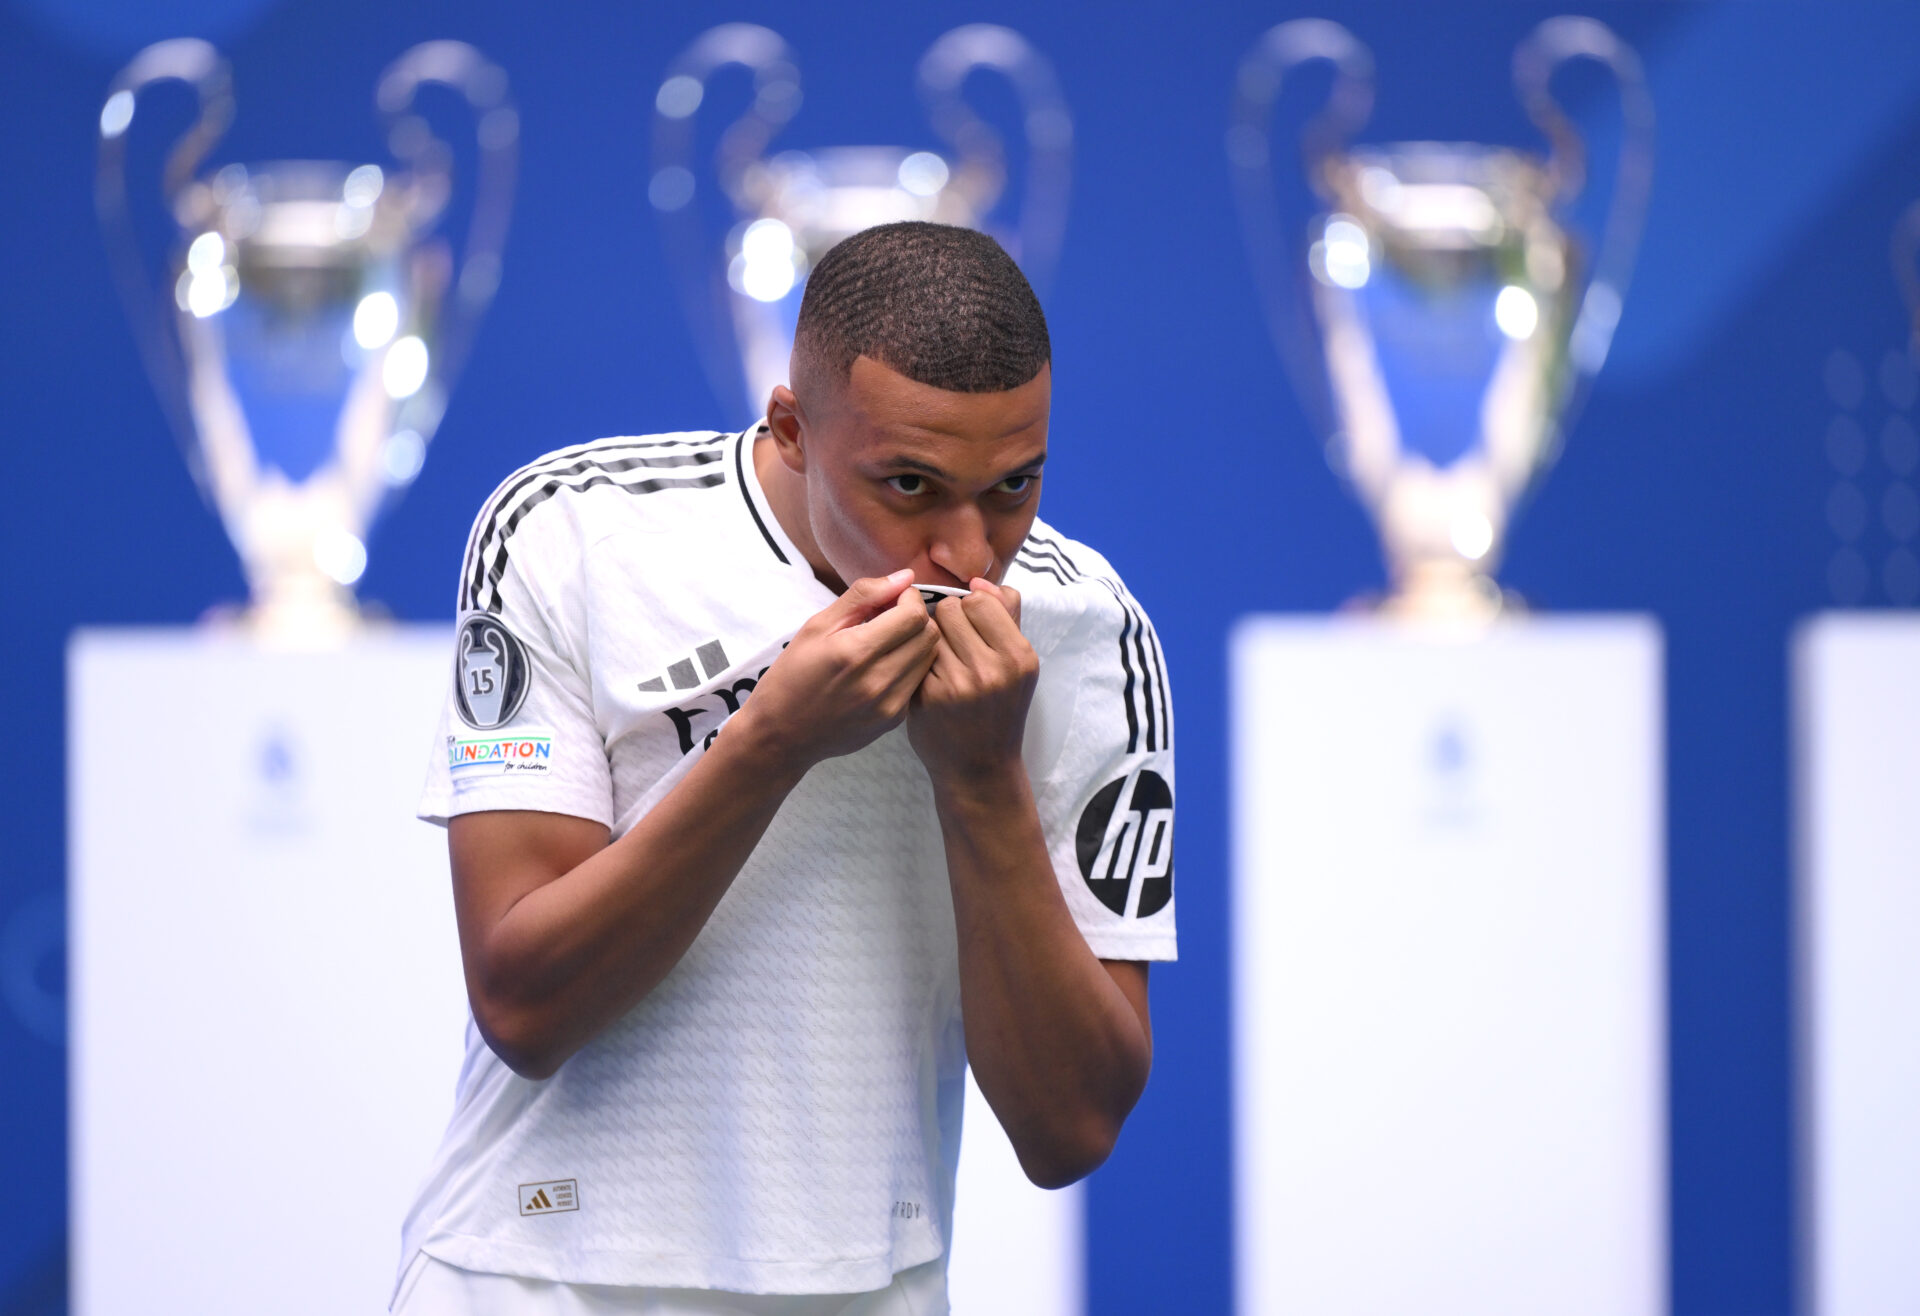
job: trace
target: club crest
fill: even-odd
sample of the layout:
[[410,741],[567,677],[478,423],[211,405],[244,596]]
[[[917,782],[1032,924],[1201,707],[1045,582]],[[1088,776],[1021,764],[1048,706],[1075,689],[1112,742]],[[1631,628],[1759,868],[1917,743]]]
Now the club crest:
[[484,730],[500,726],[517,714],[530,685],[530,665],[524,645],[497,617],[489,613],[471,614],[460,626],[456,648],[455,679],[455,705],[462,720],[471,727]]

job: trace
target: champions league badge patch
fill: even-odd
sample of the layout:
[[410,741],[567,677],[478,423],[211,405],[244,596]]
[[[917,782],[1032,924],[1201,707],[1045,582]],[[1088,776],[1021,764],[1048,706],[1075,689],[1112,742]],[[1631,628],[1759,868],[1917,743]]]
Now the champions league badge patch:
[[510,720],[519,710],[530,685],[530,664],[524,645],[497,617],[487,612],[469,615],[460,626],[456,647],[455,680],[455,704],[460,717],[468,726],[481,730],[498,727]]

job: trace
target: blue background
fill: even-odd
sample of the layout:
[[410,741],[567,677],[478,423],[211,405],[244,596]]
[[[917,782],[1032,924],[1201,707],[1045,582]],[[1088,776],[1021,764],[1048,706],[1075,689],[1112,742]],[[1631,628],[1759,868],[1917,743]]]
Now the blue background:
[[[1329,610],[1380,579],[1370,527],[1327,468],[1272,350],[1236,220],[1222,142],[1235,63],[1265,27],[1306,13],[1338,18],[1375,51],[1381,94],[1365,139],[1474,139],[1536,145],[1507,83],[1513,44],[1553,8],[1493,3],[1048,3],[562,4],[263,0],[12,0],[0,13],[0,423],[10,506],[0,528],[13,751],[0,756],[0,1094],[0,1314],[65,1310],[65,1054],[62,1037],[63,646],[76,625],[185,622],[243,591],[235,557],[178,459],[111,285],[91,205],[95,123],[109,77],[144,41],[188,32],[218,40],[234,61],[240,114],[214,162],[300,156],[386,161],[370,108],[374,78],[401,49],[430,36],[469,39],[508,68],[523,117],[523,176],[499,294],[418,483],[376,533],[362,593],[406,619],[447,618],[466,525],[495,480],[534,453],[605,434],[738,423],[713,396],[685,331],[646,196],[653,89],[671,57],[708,24],[741,18],[775,26],[799,52],[807,98],[783,145],[883,142],[933,146],[910,81],[919,52],[949,26],[978,19],[1012,24],[1053,57],[1078,126],[1073,205],[1062,264],[1044,295],[1055,338],[1057,396],[1045,515],[1108,553],[1157,619],[1180,700],[1182,961],[1156,974],[1157,1072],[1112,1161],[1092,1180],[1090,1291],[1096,1313],[1227,1312],[1230,1301],[1225,633],[1246,610]],[[1906,4],[1605,4],[1593,10],[1644,53],[1662,130],[1648,232],[1611,361],[1511,544],[1505,580],[1548,609],[1646,609],[1666,627],[1669,689],[1672,1308],[1683,1315],[1789,1312],[1795,1283],[1786,650],[1794,619],[1827,604],[1910,602],[1879,579],[1896,537],[1871,514],[1895,476],[1873,452],[1884,422],[1910,410],[1906,314],[1888,266],[1889,233],[1920,190],[1920,8]],[[1829,448],[1847,468],[1845,417],[1865,428],[1867,523],[1848,511]],[[131,149],[149,164],[186,118],[184,96],[142,113]],[[1569,76],[1570,95],[1604,144],[1610,102],[1601,79]]]

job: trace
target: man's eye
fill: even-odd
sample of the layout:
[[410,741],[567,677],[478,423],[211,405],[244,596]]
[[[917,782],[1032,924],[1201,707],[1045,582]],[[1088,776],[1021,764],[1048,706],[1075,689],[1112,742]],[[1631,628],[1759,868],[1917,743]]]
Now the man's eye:
[[916,496],[927,492],[925,478],[913,473],[888,478],[886,482],[897,492],[907,496]]
[[1013,495],[1023,494],[1029,489],[1035,477],[1029,474],[1010,477],[1000,482],[995,487],[997,492]]

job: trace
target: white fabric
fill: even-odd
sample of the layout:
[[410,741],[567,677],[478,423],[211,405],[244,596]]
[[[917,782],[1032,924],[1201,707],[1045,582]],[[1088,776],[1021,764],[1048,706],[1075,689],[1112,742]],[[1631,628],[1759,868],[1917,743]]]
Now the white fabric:
[[[513,1075],[469,1026],[454,1118],[404,1231],[403,1266],[418,1249],[465,1269],[571,1282],[775,1293],[862,1293],[942,1254],[949,1236],[964,1070],[953,911],[930,784],[900,729],[858,753],[819,764],[792,793],[685,957],[642,1003],[539,1083]],[[551,455],[508,480],[476,522],[461,585],[465,641],[455,665],[482,722],[513,704],[513,647],[486,628],[498,623],[516,635],[532,673],[520,707],[502,727],[472,728],[451,699],[443,723],[450,755],[433,763],[419,811],[428,820],[485,809],[538,809],[600,820],[621,835],[676,783],[800,625],[833,600],[780,529],[754,479],[751,432],[608,440]],[[1102,557],[1039,524],[1005,579],[1023,592],[1023,627],[1042,661],[1024,752],[1059,883],[1089,946],[1103,959],[1173,958],[1170,707],[1159,648],[1141,613]],[[523,1214],[522,1185],[571,1180],[575,1209]]]
[[418,1252],[402,1280],[393,1316],[949,1316],[945,1268],[939,1259],[898,1274],[884,1289],[869,1293],[821,1295],[746,1295],[703,1290],[580,1285],[466,1271]]

